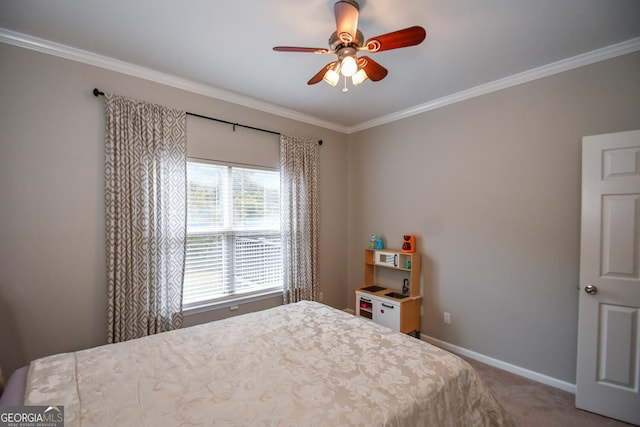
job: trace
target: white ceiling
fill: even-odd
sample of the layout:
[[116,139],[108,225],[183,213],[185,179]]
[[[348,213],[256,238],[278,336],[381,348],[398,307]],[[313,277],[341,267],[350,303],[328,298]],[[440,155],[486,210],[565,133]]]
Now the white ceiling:
[[347,132],[477,93],[489,88],[500,88],[500,82],[522,80],[600,59],[609,52],[617,54],[640,49],[640,0],[360,0],[359,28],[366,39],[413,25],[423,26],[427,31],[427,40],[418,46],[371,54],[372,58],[389,70],[388,76],[380,82],[368,81],[344,94],[341,90],[342,82],[334,89],[323,82],[313,86],[305,84],[312,76],[333,59],[333,55],[273,52],[272,47],[278,45],[328,47],[327,40],[335,28],[333,9],[334,0],[255,0],[233,1],[203,0],[1,0],[0,5],[0,40],[76,58],[91,52],[95,63],[117,60],[162,76],[167,81],[190,82],[214,96]]

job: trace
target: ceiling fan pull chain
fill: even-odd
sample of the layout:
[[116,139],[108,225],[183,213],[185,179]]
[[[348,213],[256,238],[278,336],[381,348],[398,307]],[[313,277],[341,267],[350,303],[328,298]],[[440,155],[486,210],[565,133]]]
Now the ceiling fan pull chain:
[[344,88],[342,90],[343,93],[346,93],[350,90],[347,87],[347,78],[348,77],[344,76]]

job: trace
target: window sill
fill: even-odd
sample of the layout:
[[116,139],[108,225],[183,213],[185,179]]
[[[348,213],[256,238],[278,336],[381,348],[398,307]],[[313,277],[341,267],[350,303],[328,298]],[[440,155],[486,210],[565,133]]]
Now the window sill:
[[282,289],[280,289],[244,296],[234,297],[217,302],[208,303],[199,305],[195,304],[183,309],[183,315],[188,316],[194,314],[217,310],[263,300],[282,296]]

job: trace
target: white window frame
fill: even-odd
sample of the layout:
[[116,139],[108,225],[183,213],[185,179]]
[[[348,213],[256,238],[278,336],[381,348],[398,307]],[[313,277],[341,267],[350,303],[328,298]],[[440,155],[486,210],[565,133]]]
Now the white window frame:
[[[188,314],[192,314],[209,310],[234,306],[235,305],[280,296],[282,295],[283,288],[282,281],[277,286],[246,292],[236,293],[210,299],[184,304],[183,311]],[[225,225],[224,229],[213,232],[210,231],[190,232],[187,226],[187,240],[190,236],[199,235],[207,235],[216,234],[223,235],[226,240],[227,248],[231,250],[231,258],[227,263],[229,271],[227,272],[232,278],[232,282],[235,280],[234,275],[234,265],[235,247],[234,240],[237,236],[248,235],[269,235],[280,234],[280,228],[274,229],[234,230],[230,223],[233,209],[231,193],[224,198],[227,202],[224,207],[225,213]],[[187,158],[187,163],[195,163],[215,165],[226,167],[230,177],[232,168],[238,168],[279,172],[278,168],[268,167],[249,164],[220,161],[196,158]],[[186,266],[185,268],[185,278],[186,276]]]

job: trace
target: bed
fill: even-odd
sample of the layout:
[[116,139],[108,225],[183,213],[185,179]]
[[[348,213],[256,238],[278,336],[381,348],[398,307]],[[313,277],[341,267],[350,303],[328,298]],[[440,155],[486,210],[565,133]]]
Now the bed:
[[64,405],[65,426],[178,426],[182,425],[295,426],[511,426],[513,422],[471,367],[457,356],[419,340],[319,303],[305,301],[267,310],[115,344],[69,353],[58,354],[33,361],[29,367],[23,401],[28,405]]

